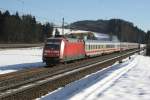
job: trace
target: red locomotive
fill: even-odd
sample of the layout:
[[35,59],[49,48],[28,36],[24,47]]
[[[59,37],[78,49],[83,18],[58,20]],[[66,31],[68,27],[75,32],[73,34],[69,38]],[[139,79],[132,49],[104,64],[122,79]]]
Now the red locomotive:
[[61,37],[57,37],[59,38],[49,38],[46,43],[43,51],[43,61],[47,63],[46,64],[54,63],[59,62],[66,62],[71,60],[80,59],[85,57],[84,42],[83,40],[73,39],[69,39]]

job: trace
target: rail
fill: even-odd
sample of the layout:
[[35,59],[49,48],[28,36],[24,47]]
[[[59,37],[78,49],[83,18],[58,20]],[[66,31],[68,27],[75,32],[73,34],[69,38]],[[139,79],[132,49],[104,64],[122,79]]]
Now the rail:
[[47,93],[56,89],[61,86],[63,86],[69,83],[79,79],[89,74],[97,71],[107,67],[108,66],[112,65],[114,62],[119,61],[120,61],[125,58],[130,56],[135,53],[141,51],[139,50],[135,50],[128,52],[124,54],[115,56],[111,58],[103,60],[99,62],[94,62],[96,63],[89,64],[85,66],[86,65],[81,65],[80,67],[70,70],[62,72],[60,72],[52,76],[43,78],[40,80],[30,83],[27,84],[22,86],[16,87],[13,89],[7,90],[0,94],[0,99],[5,100],[15,99],[16,100],[24,99],[25,100],[29,100],[40,97],[41,96],[47,94]]

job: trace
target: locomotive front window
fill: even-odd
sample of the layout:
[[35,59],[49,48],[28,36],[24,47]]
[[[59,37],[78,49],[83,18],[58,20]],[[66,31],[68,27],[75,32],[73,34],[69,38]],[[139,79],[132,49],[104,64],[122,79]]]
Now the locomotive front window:
[[46,44],[45,47],[46,48],[52,49],[55,50],[59,50],[60,48],[61,40],[59,39],[48,39]]
[[59,39],[48,39],[47,42],[50,43],[60,43],[62,41]]
[[45,47],[48,48],[55,50],[59,50],[60,48],[60,44],[46,44]]

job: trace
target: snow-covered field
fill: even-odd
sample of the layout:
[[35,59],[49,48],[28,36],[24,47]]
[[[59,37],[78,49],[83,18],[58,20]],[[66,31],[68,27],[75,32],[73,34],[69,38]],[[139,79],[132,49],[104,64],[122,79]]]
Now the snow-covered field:
[[45,96],[44,96],[39,99],[46,100],[93,100],[150,100],[150,57],[146,57],[141,55],[136,55],[132,56],[131,60],[126,59],[122,64],[120,64],[116,63],[108,68],[98,72],[92,74],[87,76],[82,79],[72,83],[64,87],[57,89],[57,90],[50,93]]
[[45,65],[46,64],[42,63],[42,48],[40,47],[36,47],[32,48],[26,48],[10,49],[0,49],[0,74],[8,73],[11,72],[20,70],[29,68],[33,67],[37,67]]

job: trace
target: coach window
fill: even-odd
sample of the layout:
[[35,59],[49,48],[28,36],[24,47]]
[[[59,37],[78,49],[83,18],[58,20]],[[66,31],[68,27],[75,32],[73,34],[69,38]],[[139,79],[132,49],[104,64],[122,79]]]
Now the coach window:
[[106,48],[108,48],[108,45],[106,45]]
[[90,45],[90,51],[92,49],[92,45]]
[[89,50],[91,50],[91,45],[89,45]]
[[115,47],[113,46],[115,45],[111,45],[111,48]]

